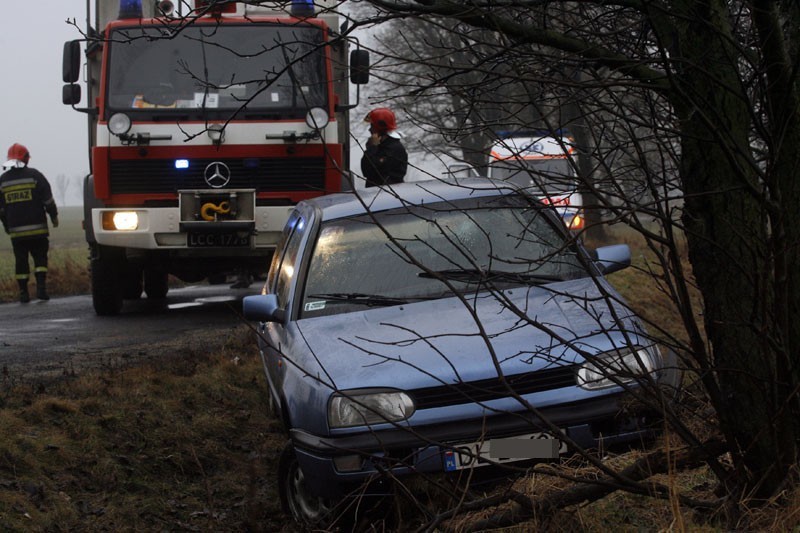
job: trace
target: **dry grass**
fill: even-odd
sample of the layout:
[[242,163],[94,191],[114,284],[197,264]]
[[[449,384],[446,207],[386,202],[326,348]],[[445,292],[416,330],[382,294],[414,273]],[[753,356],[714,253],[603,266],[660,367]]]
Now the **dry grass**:
[[250,335],[242,330],[209,352],[184,354],[150,365],[60,382],[44,390],[23,386],[3,387],[0,414],[0,531],[59,531],[82,530],[130,531],[174,530],[241,531],[277,531],[285,520],[279,511],[272,470],[285,436],[265,415],[263,378]]
[[[87,246],[76,248],[52,248],[48,257],[48,291],[51,296],[59,296],[79,294],[86,294],[90,292],[90,280],[88,268],[88,251]],[[18,286],[14,276],[14,260],[12,252],[0,254],[0,303],[16,301],[18,297]],[[35,287],[35,280],[32,273],[29,279],[29,291],[33,291]],[[33,265],[31,261],[31,272],[33,272]]]

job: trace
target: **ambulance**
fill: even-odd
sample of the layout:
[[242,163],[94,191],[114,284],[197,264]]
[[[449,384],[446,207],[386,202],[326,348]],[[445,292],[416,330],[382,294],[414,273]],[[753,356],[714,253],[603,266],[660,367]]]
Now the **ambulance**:
[[576,153],[574,139],[568,136],[534,135],[500,137],[491,147],[488,169],[488,177],[510,181],[528,190],[542,201],[556,209],[569,229],[573,231],[581,231],[584,226],[582,195],[579,188]]

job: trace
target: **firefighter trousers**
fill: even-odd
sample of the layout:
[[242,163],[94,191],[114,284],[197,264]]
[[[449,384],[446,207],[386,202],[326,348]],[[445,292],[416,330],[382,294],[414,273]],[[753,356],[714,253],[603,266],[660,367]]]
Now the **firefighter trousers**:
[[33,258],[35,273],[46,273],[48,264],[49,239],[46,237],[36,237],[38,238],[18,239],[12,239],[12,244],[15,257],[16,271],[15,279],[20,280],[27,280],[30,274],[29,255]]

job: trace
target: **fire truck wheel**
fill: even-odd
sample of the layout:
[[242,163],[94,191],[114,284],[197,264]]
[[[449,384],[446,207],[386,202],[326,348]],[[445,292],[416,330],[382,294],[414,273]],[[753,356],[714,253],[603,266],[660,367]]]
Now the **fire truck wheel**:
[[103,316],[116,315],[121,311],[123,302],[121,288],[118,281],[122,260],[118,253],[107,252],[91,259],[91,278],[93,306],[97,315]]
[[135,300],[140,298],[143,290],[142,273],[141,269],[131,268],[127,268],[123,281],[123,295],[124,299]]
[[149,299],[162,299],[166,297],[169,289],[168,280],[169,282],[168,273],[160,270],[145,269],[144,274],[144,290]]

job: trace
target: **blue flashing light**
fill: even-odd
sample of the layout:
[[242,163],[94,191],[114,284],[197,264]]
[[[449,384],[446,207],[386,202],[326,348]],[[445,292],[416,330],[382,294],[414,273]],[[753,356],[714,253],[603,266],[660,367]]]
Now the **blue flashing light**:
[[120,8],[118,18],[121,19],[142,19],[142,4],[141,0],[120,0]]
[[189,167],[189,160],[187,159],[176,159],[174,163],[175,168],[180,170],[183,169],[188,169]]
[[291,9],[291,15],[300,18],[307,18],[315,16],[315,9],[314,0],[292,0]]

